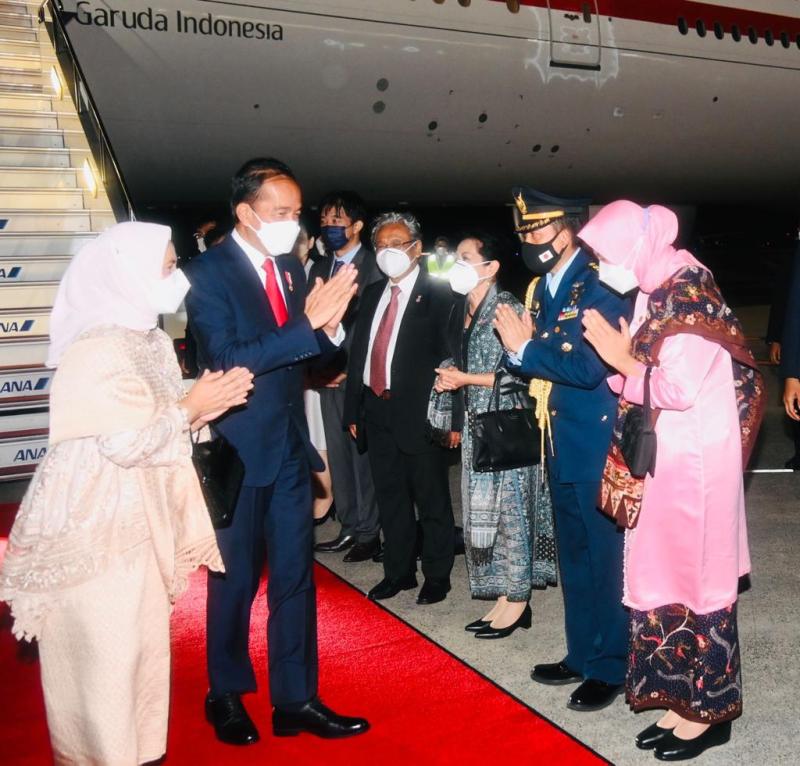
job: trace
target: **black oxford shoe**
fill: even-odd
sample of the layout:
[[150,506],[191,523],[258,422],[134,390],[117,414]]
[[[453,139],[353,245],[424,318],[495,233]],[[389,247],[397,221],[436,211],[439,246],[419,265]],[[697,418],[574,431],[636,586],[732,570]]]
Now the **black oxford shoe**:
[[700,755],[709,748],[726,744],[731,738],[731,722],[727,721],[722,723],[710,726],[705,732],[691,740],[683,740],[676,736],[674,732],[670,732],[656,744],[654,754],[656,759],[663,761],[676,761],[692,759]]
[[380,550],[380,544],[379,539],[375,538],[366,542],[357,542],[348,552],[344,557],[343,561],[347,563],[360,562],[371,560]]
[[563,661],[556,663],[537,664],[531,672],[531,679],[537,682],[548,685],[560,685],[583,681],[582,675],[572,670],[563,662]]
[[347,550],[356,544],[356,537],[353,535],[347,535],[339,534],[337,537],[330,541],[315,544],[314,549],[317,552],[323,552],[327,553],[334,552],[341,552]]
[[274,708],[272,718],[274,735],[279,737],[292,736],[305,732],[324,738],[342,738],[358,735],[366,732],[369,728],[369,723],[363,718],[346,717],[337,714],[328,708],[318,699],[313,699],[297,711],[290,711]]
[[672,732],[673,729],[663,728],[654,723],[642,731],[636,736],[635,741],[637,748],[644,750],[651,750],[665,737]]
[[623,692],[624,688],[622,684],[610,684],[594,679],[586,679],[570,696],[567,707],[575,711],[588,712],[600,710],[612,704],[616,697]]
[[442,582],[426,580],[420,590],[416,603],[420,605],[429,605],[441,602],[446,598],[447,594],[450,590],[451,586],[449,582]]
[[399,580],[391,580],[386,578],[379,583],[370,590],[367,595],[370,600],[383,600],[391,598],[397,595],[401,591],[413,589],[417,587],[417,578],[413,576]]
[[209,692],[205,701],[205,712],[207,721],[213,725],[217,739],[224,743],[234,745],[246,745],[253,744],[259,741],[259,734],[254,724],[247,713],[241,701],[240,695],[233,693],[229,693],[213,698]]

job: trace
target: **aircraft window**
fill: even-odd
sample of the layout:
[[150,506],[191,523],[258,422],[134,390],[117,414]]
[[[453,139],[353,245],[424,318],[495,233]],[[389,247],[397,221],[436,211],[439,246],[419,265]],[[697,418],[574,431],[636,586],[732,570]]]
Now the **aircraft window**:
[[508,9],[511,13],[518,13],[520,9],[520,0],[506,0],[506,4]]
[[707,32],[705,22],[701,19],[696,20],[696,28],[697,34],[701,37],[705,37]]
[[765,41],[769,46],[773,46],[775,41],[774,34],[771,30],[766,30],[764,34]]
[[741,31],[738,25],[734,24],[731,28],[731,35],[733,39],[737,42],[741,41],[742,37]]
[[684,35],[688,34],[688,23],[684,17],[679,17],[678,22],[678,28],[681,34]]
[[592,12],[590,3],[584,2],[582,6],[583,19],[585,23],[591,23],[592,17]]
[[471,3],[471,0],[458,0],[459,5],[463,7],[469,7]]
[[724,37],[724,30],[720,22],[714,22],[714,33],[717,39],[722,40]]
[[752,44],[756,44],[758,41],[758,33],[755,28],[751,26],[748,30],[748,38]]
[[788,49],[791,45],[791,41],[788,33],[784,31],[780,33],[781,42],[784,48]]

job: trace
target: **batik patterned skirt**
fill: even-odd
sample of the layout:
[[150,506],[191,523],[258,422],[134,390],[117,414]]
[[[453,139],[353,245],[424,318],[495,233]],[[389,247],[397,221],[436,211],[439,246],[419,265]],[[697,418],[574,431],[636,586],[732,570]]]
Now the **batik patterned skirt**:
[[729,607],[704,615],[696,614],[684,605],[674,604],[647,611],[631,610],[631,644],[626,689],[628,703],[636,711],[652,708],[666,708],[691,721],[713,724],[739,717],[742,711],[742,685],[736,610],[735,603]]

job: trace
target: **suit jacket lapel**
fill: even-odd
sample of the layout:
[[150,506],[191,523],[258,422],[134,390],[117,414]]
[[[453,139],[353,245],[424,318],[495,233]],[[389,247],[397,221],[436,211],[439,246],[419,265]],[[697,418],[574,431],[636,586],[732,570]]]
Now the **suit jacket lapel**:
[[299,262],[291,255],[282,255],[275,259],[277,275],[279,280],[280,278],[287,309],[288,318],[292,318],[298,314],[299,306],[297,305],[299,296],[301,298],[301,291],[295,286],[292,272],[293,260],[299,265]]
[[230,260],[230,267],[229,272],[237,291],[245,293],[242,297],[245,304],[257,307],[259,312],[262,317],[266,316],[274,319],[262,284],[252,265],[251,261],[235,241],[230,237],[226,239],[227,250]]
[[548,321],[557,321],[559,315],[562,309],[566,304],[567,299],[571,291],[575,279],[586,266],[588,258],[583,250],[581,250],[562,278],[555,296],[552,298],[548,315]]

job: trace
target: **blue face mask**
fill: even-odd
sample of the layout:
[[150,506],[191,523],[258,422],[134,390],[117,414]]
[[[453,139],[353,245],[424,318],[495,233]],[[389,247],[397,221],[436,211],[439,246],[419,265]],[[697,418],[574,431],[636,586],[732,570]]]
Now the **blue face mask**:
[[347,236],[345,226],[321,226],[321,237],[325,245],[329,250],[336,251],[340,250],[346,246],[349,240]]

